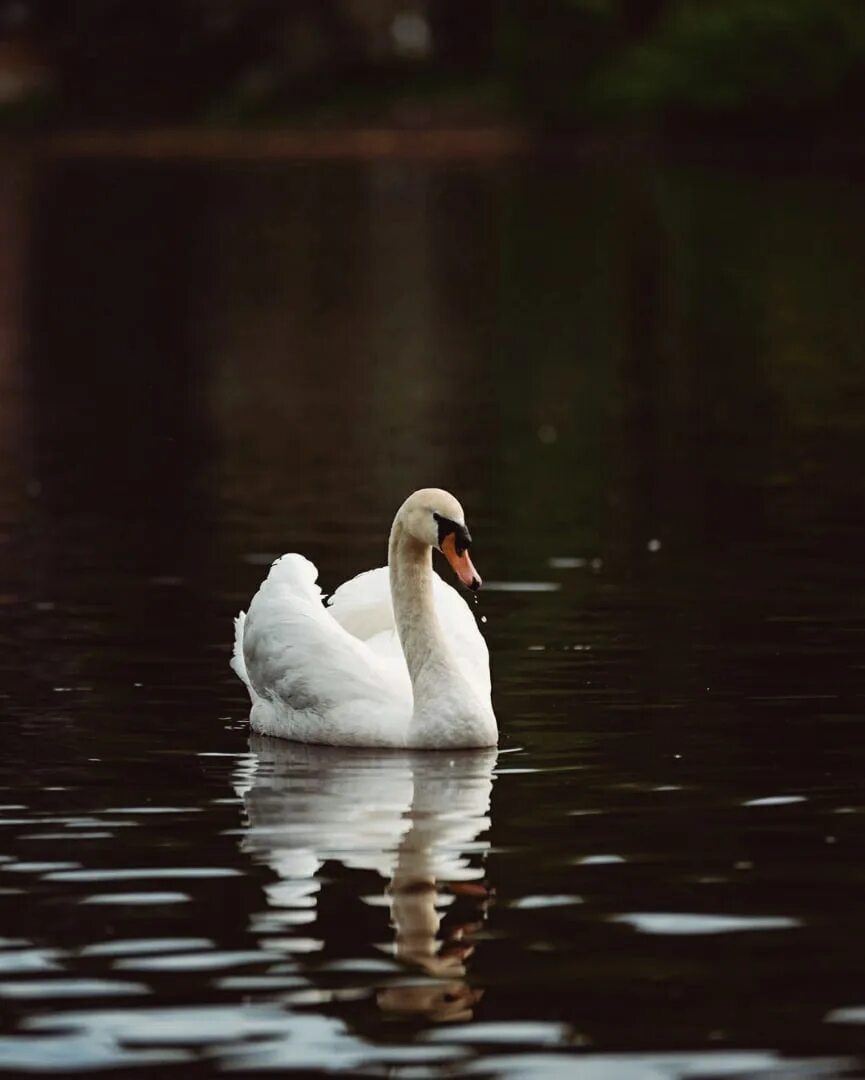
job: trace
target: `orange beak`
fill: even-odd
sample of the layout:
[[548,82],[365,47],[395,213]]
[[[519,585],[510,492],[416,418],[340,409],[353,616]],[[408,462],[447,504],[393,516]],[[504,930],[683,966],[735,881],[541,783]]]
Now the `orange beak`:
[[441,549],[447,560],[463,585],[475,591],[480,588],[482,581],[472,563],[467,550],[460,554],[456,553],[455,536],[451,532],[442,542]]

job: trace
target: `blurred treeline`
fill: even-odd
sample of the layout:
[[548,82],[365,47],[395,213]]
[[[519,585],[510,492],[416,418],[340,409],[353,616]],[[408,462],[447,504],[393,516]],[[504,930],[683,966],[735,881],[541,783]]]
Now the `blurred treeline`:
[[540,128],[570,129],[619,124],[778,126],[794,132],[804,124],[856,129],[865,103],[865,0],[147,0],[0,0],[0,109],[6,118],[46,125],[349,123],[456,124],[514,120]]

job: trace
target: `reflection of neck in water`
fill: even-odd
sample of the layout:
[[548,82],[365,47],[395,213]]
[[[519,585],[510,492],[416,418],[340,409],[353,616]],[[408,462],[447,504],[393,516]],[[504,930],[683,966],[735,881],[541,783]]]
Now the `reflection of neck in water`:
[[[389,889],[392,924],[395,930],[394,953],[398,959],[434,977],[447,981],[393,986],[379,992],[377,1002],[386,1011],[406,1014],[421,1013],[440,1021],[465,1020],[471,1018],[471,1006],[482,996],[482,991],[470,988],[464,980],[466,973],[465,961],[472,954],[471,933],[478,923],[452,926],[445,940],[439,938],[441,897],[430,851],[435,841],[430,842],[430,824],[436,818],[417,813],[413,804],[410,819],[412,823],[399,848]],[[449,882],[453,892],[469,891],[482,900],[484,909],[488,895],[483,883]]]
[[347,867],[375,871],[387,879],[396,959],[435,978],[419,984],[393,985],[378,992],[378,1004],[387,1011],[424,1014],[438,1020],[467,1019],[480,993],[465,984],[465,961],[472,951],[469,937],[474,925],[453,926],[443,942],[439,935],[443,898],[438,885],[486,900],[482,868],[471,862],[470,855],[484,854],[490,844],[477,838],[489,828],[488,809],[496,750],[400,753],[353,750],[297,744],[253,735],[249,744],[256,757],[251,782],[237,784],[248,811],[249,827],[242,848],[266,862],[280,878],[267,889],[270,917],[283,924],[313,920],[318,869],[328,860],[337,860]]

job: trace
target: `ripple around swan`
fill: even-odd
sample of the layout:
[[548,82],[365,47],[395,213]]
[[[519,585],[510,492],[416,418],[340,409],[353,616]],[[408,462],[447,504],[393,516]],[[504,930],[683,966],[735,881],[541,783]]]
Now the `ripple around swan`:
[[64,861],[22,861],[3,866],[3,872],[43,874],[49,872],[68,872],[72,869],[79,867],[80,863]]
[[440,1043],[510,1043],[541,1046],[567,1045],[572,1035],[570,1025],[551,1022],[510,1022],[505,1023],[487,1023],[479,1022],[463,1028],[447,1028],[430,1031],[424,1035],[425,1040]]
[[113,868],[101,870],[85,869],[71,869],[55,870],[43,876],[45,881],[59,881],[93,883],[123,881],[174,879],[223,878],[240,876],[240,870],[226,867],[149,867],[145,868]]
[[771,1051],[719,1051],[699,1052],[579,1054],[575,1056],[548,1053],[512,1055],[492,1055],[465,1064],[463,1068],[467,1075],[494,1075],[516,1079],[530,1076],[539,1080],[566,1080],[570,1077],[577,1077],[581,1080],[695,1080],[700,1077],[733,1078],[753,1077],[766,1073],[769,1078],[782,1076],[787,1080],[815,1080],[840,1078],[853,1062],[850,1058],[826,1058],[795,1062]]
[[144,984],[117,980],[77,978],[57,978],[44,980],[21,980],[13,982],[0,982],[0,997],[22,1000],[93,997],[143,995],[151,993],[150,988]]
[[667,935],[708,935],[754,931],[791,929],[803,924],[796,918],[777,916],[736,916],[678,913],[628,913],[612,917],[611,921],[628,924],[641,933]]
[[189,1046],[229,1042],[281,1033],[287,1015],[278,1006],[260,1005],[239,1007],[214,1005],[193,1007],[120,1009],[72,1011],[33,1017],[24,1023],[25,1030],[49,1033],[59,1030],[88,1035],[109,1044],[116,1043],[134,1047],[149,1043]]
[[87,1035],[66,1035],[29,1037],[20,1034],[15,1036],[0,1036],[0,1069],[25,1073],[45,1072],[57,1074],[68,1071],[85,1076],[91,1070],[149,1066],[162,1068],[192,1061],[192,1054],[179,1050],[151,1049],[130,1049],[119,1044],[105,1045]]
[[215,943],[209,938],[164,938],[154,937],[141,939],[124,939],[93,943],[83,947],[80,951],[82,956],[100,956],[107,957],[141,955],[175,952],[196,949],[212,949]]
[[48,971],[59,970],[61,967],[59,950],[51,949],[28,948],[0,952],[0,974],[14,974],[41,971]]
[[487,581],[484,585],[485,591],[494,592],[539,593],[556,592],[561,589],[561,584],[557,582],[543,581]]
[[575,895],[527,895],[510,901],[508,906],[513,909],[522,910],[529,910],[578,905],[583,903],[583,898]]
[[746,807],[766,807],[788,805],[799,803],[807,801],[805,796],[799,795],[778,795],[752,799],[744,802],[742,805]]
[[170,1053],[175,1049],[206,1047],[230,1070],[289,1068],[293,1071],[320,1068],[322,1047],[327,1046],[331,1070],[354,1070],[369,1061],[409,1064],[452,1060],[461,1056],[461,1051],[447,1047],[412,1045],[372,1048],[350,1034],[339,1020],[309,1012],[291,1013],[276,1005],[237,1006],[181,1007],[169,1009],[97,1010],[64,1013],[33,1018],[26,1023],[26,1029],[50,1036],[60,1028],[72,1047],[76,1048],[81,1060],[91,1048],[89,1065],[101,1059],[119,1059],[123,1053],[154,1044],[169,1051],[166,1061],[179,1060]]
[[269,963],[279,959],[279,954],[246,950],[227,951],[210,950],[186,954],[182,953],[169,955],[131,958],[114,961],[113,969],[126,971],[159,972],[209,971],[255,964]]
[[176,904],[189,902],[192,898],[188,893],[166,891],[154,892],[141,892],[93,894],[82,899],[80,903],[95,905],[111,905],[126,906]]
[[825,1022],[830,1023],[861,1025],[865,1025],[865,1006],[851,1006],[832,1010],[825,1016]]

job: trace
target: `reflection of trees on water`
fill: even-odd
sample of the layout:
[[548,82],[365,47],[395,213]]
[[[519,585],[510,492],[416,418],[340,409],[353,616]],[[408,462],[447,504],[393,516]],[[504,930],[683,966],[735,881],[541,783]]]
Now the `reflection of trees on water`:
[[[379,1007],[388,1013],[421,1014],[439,1020],[466,1019],[482,992],[468,984],[467,961],[473,950],[472,934],[482,919],[488,895],[479,861],[488,848],[489,804],[496,751],[412,754],[383,754],[308,746],[253,736],[250,745],[256,757],[249,777],[238,782],[249,822],[241,844],[245,852],[272,869],[277,878],[266,888],[268,908],[253,917],[253,926],[264,929],[314,924],[326,950],[331,936],[358,956],[371,947],[361,921],[355,933],[342,922],[333,923],[321,900],[325,864],[336,862],[351,871],[373,871],[388,882],[385,893],[394,937],[388,951],[407,968],[406,976],[391,980],[376,993]],[[443,917],[443,910],[461,893],[476,908],[469,923]]]
[[[531,161],[468,169],[400,162],[237,171],[207,185],[191,324],[211,375],[208,400],[219,442],[213,474],[224,502],[244,524],[231,539],[243,553],[297,547],[316,558],[326,587],[383,558],[384,532],[398,500],[416,483],[441,483],[459,492],[474,525],[487,578],[544,579],[548,556],[604,556],[602,571],[564,574],[560,593],[508,596],[508,607],[525,625],[540,617],[568,626],[564,643],[582,642],[584,611],[614,612],[622,628],[636,607],[649,612],[650,624],[633,632],[657,645],[636,688],[652,697],[654,685],[678,685],[682,697],[713,683],[692,653],[729,591],[715,576],[727,548],[783,519],[785,491],[807,476],[809,443],[841,416],[846,430],[834,462],[854,460],[862,398],[855,395],[863,332],[853,295],[861,278],[863,225],[854,192],[828,179],[817,184],[724,172],[596,163],[584,168]],[[683,559],[713,573],[697,580],[683,572]],[[655,537],[663,544],[647,575],[647,544]],[[497,598],[481,598],[497,634]]]
[[23,350],[25,339],[25,298],[29,253],[28,249],[31,193],[31,168],[28,162],[9,154],[0,161],[0,497],[6,507],[24,502],[27,491],[27,478],[30,467],[28,451]]
[[[477,359],[467,344],[472,329],[464,311],[457,317],[446,308],[440,262],[443,240],[454,226],[440,205],[441,174],[417,164],[384,162],[362,167],[296,169],[232,178],[215,190],[207,211],[213,230],[202,236],[202,276],[194,303],[203,313],[196,320],[201,347],[212,360],[211,400],[223,440],[220,477],[232,499],[256,514],[276,501],[293,515],[315,513],[348,543],[368,521],[386,522],[405,492],[432,482],[467,492],[479,481],[477,470],[463,465],[470,455],[463,426],[484,402],[477,397]],[[350,531],[341,520],[349,491],[354,502]]]
[[[187,657],[205,636],[208,596],[181,594],[202,571],[213,551],[207,483],[209,439],[200,388],[207,378],[189,345],[185,294],[194,275],[187,258],[200,220],[188,186],[173,176],[147,174],[118,161],[98,165],[36,158],[32,170],[31,224],[27,238],[26,388],[32,431],[34,476],[39,490],[30,507],[32,534],[26,543],[34,597],[51,608],[33,619],[36,634],[74,654],[75,681],[102,683],[109,652],[105,649],[72,650],[71,641],[129,642],[129,669],[167,655]],[[57,682],[63,665],[59,657],[50,678]],[[129,683],[142,677],[128,670]]]
[[[774,347],[792,323],[813,329],[808,353],[830,366],[833,312],[850,357],[854,309],[821,285],[834,264],[853,267],[852,253],[862,248],[838,224],[858,217],[793,184],[779,206],[772,184],[757,179],[615,166],[555,171],[533,163],[466,170],[413,163],[385,162],[362,166],[316,166],[236,173],[208,186],[202,212],[209,226],[200,235],[194,326],[214,372],[211,400],[223,441],[222,477],[234,497],[260,506],[275,498],[305,508],[294,479],[299,469],[316,484],[316,505],[349,478],[368,509],[392,510],[393,495],[430,473],[508,511],[513,560],[538,533],[598,547],[604,533],[609,491],[630,468],[635,489],[614,491],[619,501],[636,498],[638,515],[712,511],[699,503],[705,476],[680,474],[681,467],[702,468],[742,489],[754,471],[772,469],[769,440],[779,402],[793,387],[769,369],[802,370],[802,352]],[[793,410],[814,401],[812,385],[801,402],[784,401]],[[780,235],[789,253],[781,265],[775,255]],[[332,517],[341,491],[323,514]],[[488,471],[488,456],[502,466]]]
[[[496,618],[497,597],[482,597],[492,633],[526,641],[522,627],[539,618],[567,627],[563,643],[583,642],[583,613],[614,608],[621,627],[627,603],[684,613],[684,622],[647,637],[667,650],[645,668],[708,686],[687,656],[727,587],[664,571],[668,552],[720,566],[729,537],[772,527],[796,529],[803,481],[817,509],[858,489],[849,464],[861,457],[863,328],[859,312],[865,230],[855,191],[838,181],[768,178],[708,170],[523,162],[462,168],[424,163],[168,166],[55,162],[36,164],[31,233],[22,232],[22,187],[5,165],[0,219],[11,236],[0,301],[8,355],[23,341],[35,468],[6,455],[19,493],[23,471],[43,480],[43,496],[32,507],[52,545],[41,570],[49,600],[75,589],[81,564],[132,568],[160,580],[197,579],[205,595],[176,605],[176,619],[130,596],[122,614],[135,638],[149,625],[183,643],[202,637],[201,614],[227,584],[241,602],[261,574],[257,565],[225,578],[239,556],[296,548],[314,556],[326,587],[382,560],[389,518],[409,488],[433,482],[456,490],[470,514],[485,577],[535,580],[551,575],[548,556],[604,556],[603,571],[564,574],[560,593],[508,596],[509,627]],[[642,592],[647,541],[663,542],[653,593]],[[6,438],[25,411],[5,395],[0,410]],[[14,331],[20,284],[26,263],[27,318]],[[833,464],[809,480],[814,460]],[[623,572],[633,583],[615,592]]]

